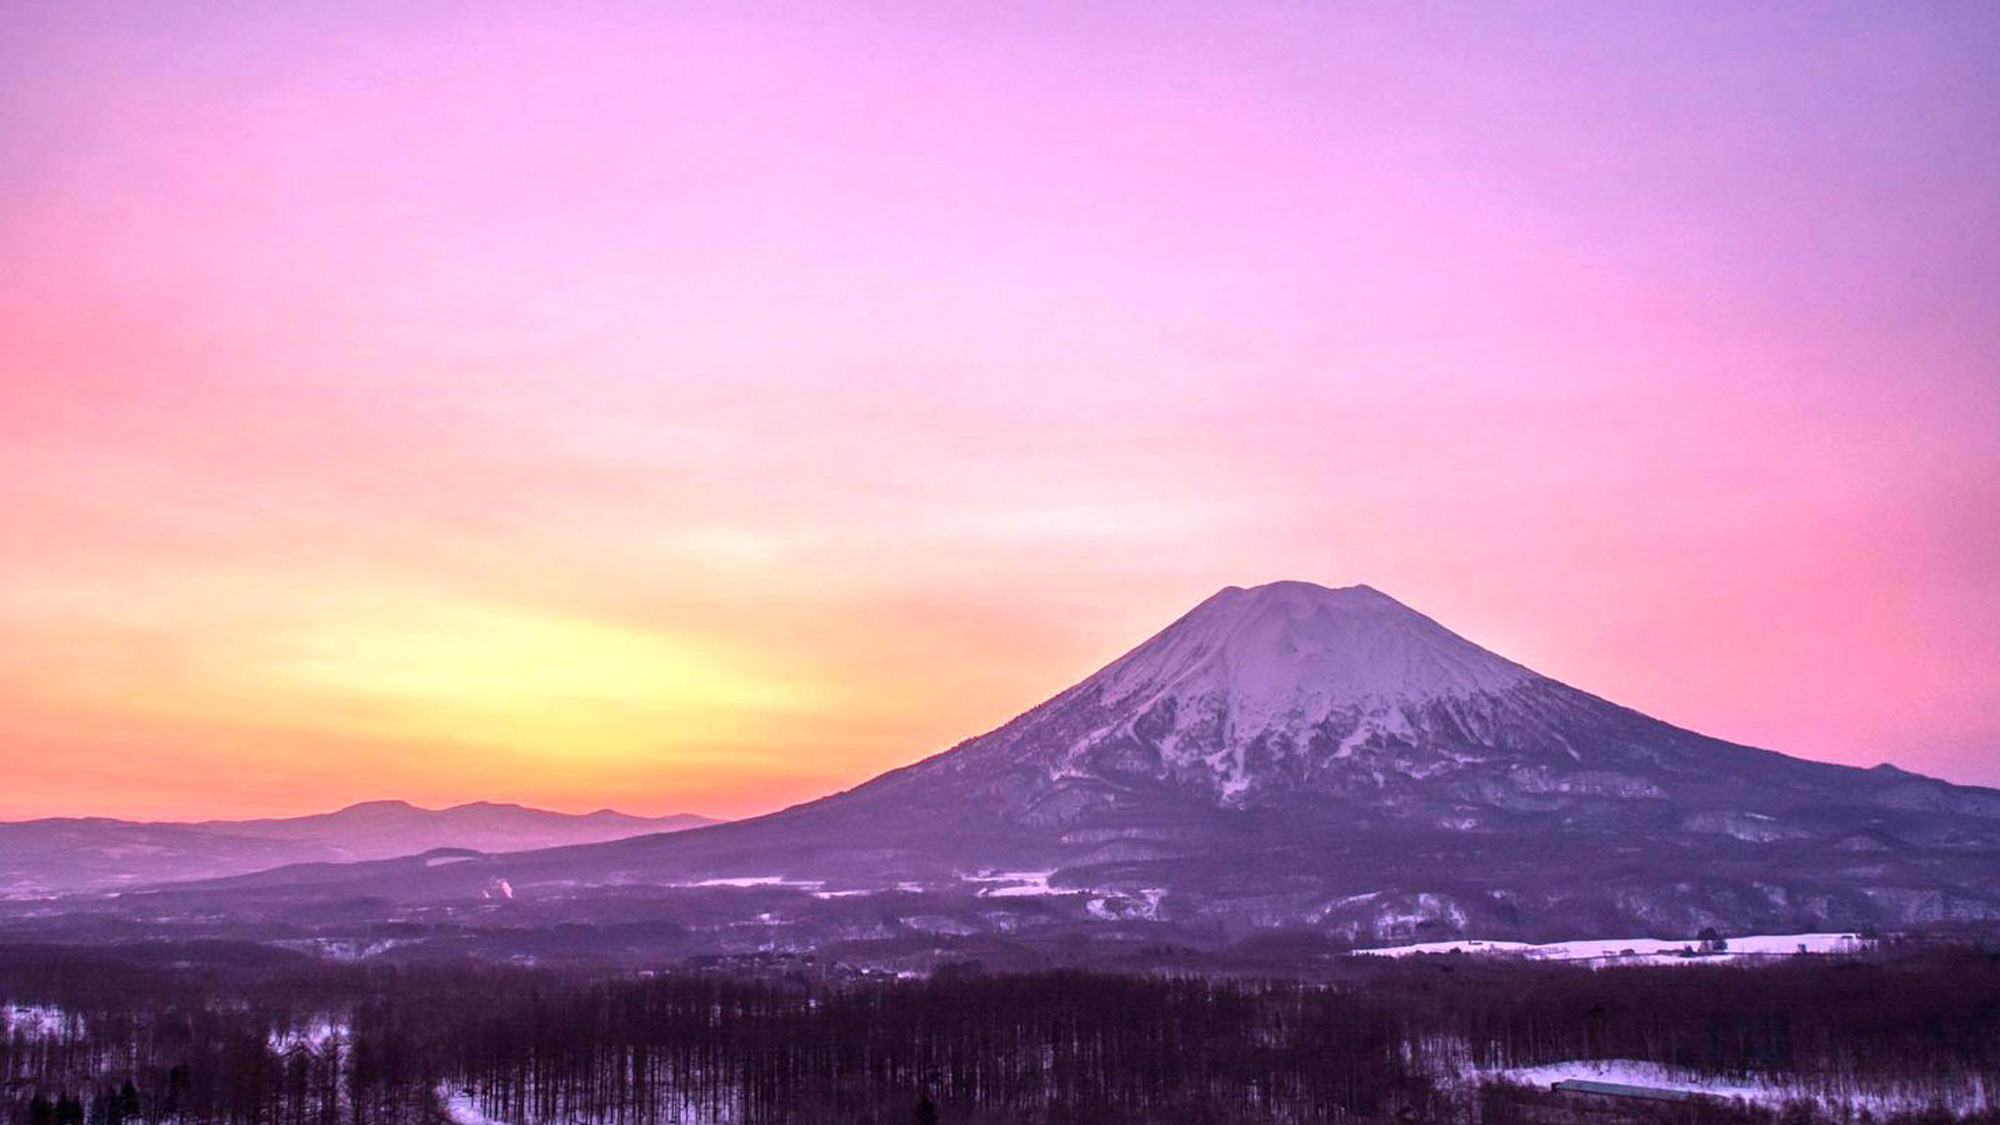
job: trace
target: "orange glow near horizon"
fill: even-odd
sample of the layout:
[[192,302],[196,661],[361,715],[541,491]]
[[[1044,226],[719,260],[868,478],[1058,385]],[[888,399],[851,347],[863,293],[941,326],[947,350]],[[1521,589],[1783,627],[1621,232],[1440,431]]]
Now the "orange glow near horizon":
[[840,789],[989,729],[1115,657],[1221,586],[1288,578],[1374,585],[1489,648],[1585,689],[1706,733],[1801,755],[2000,785],[2000,191],[2000,89],[2000,16],[1790,6],[1705,19],[1671,5],[1548,15],[1184,2],[959,9],[890,1],[770,13],[603,3],[256,5],[222,17],[193,2],[27,0],[0,53],[0,661],[0,817],[302,814],[374,797],[744,816]]

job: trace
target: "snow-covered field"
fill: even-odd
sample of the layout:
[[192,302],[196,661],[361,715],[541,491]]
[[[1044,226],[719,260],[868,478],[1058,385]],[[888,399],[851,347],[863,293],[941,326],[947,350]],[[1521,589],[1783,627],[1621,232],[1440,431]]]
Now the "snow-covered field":
[[980,897],[995,898],[1045,896],[1076,892],[1053,888],[1048,881],[1056,872],[1048,871],[1013,871],[961,877],[968,882],[984,884],[978,892]]
[[1674,1070],[1656,1063],[1633,1060],[1581,1060],[1531,1067],[1503,1068],[1473,1072],[1465,1077],[1475,1080],[1506,1080],[1526,1085],[1546,1087],[1567,1079],[1592,1080],[1691,1092],[1776,1107],[1795,1100],[1880,1113],[1921,1111],[1940,1104],[1955,1113],[1966,1114],[1993,1108],[2000,1093],[1993,1080],[1973,1073],[1946,1085],[1864,1088],[1802,1082],[1778,1082],[1750,1076],[1724,1077]]
[[1506,956],[1537,960],[1598,962],[1609,964],[1701,964],[1802,954],[1854,953],[1865,949],[1869,943],[1854,933],[1805,933],[1801,934],[1728,936],[1725,951],[1702,953],[1700,941],[1641,938],[1576,940],[1542,944],[1464,939],[1355,950],[1360,955],[1399,957],[1421,954],[1464,953],[1474,955]]
[[83,1019],[53,1005],[0,1005],[0,1038],[16,1037],[30,1041],[68,1042],[81,1039],[86,1034]]
[[[680,1125],[733,1125],[742,1118],[732,1095],[725,1095],[712,1102],[692,1097],[669,1099],[662,1109],[662,1119]],[[488,1116],[480,1107],[479,1098],[475,1092],[448,1082],[438,1085],[436,1092],[443,1115],[450,1125],[513,1125],[507,1121]],[[633,1120],[629,1117],[617,1119],[571,1111],[559,1118],[566,1125],[616,1125]]]

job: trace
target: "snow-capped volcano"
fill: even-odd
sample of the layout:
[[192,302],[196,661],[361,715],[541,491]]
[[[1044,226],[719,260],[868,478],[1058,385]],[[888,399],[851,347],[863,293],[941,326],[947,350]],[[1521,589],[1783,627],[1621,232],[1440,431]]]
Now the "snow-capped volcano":
[[995,731],[885,780],[931,777],[976,784],[981,778],[1007,791],[1006,803],[1030,819],[1070,820],[1088,805],[1129,803],[1132,786],[1163,783],[1180,795],[1231,808],[1365,798],[1370,813],[1393,811],[1421,795],[1442,817],[1464,824],[1495,807],[1545,801],[1547,793],[1646,795],[1660,792],[1655,770],[1699,774],[1716,744],[1572,689],[1482,648],[1367,585],[1332,589],[1302,581],[1221,590],[1157,635],[1068,690]]
[[[1672,931],[1713,924],[1789,933],[1874,923],[2000,919],[2000,794],[1892,770],[1834,766],[1729,743],[1667,724],[1536,673],[1486,650],[1378,590],[1282,582],[1223,590],[1106,667],[991,732],[849,790],[763,817],[684,833],[425,867],[357,865],[357,874],[315,873],[315,894],[430,904],[479,895],[503,877],[519,904],[629,893],[632,887],[787,886],[821,904],[809,912],[885,925],[869,895],[971,896],[981,905],[952,925],[1015,927],[1063,915],[1046,902],[1026,922],[991,905],[1075,896],[1078,919],[1139,918],[1213,936],[1269,926],[1302,926],[1372,940],[1478,931],[1484,936]],[[280,872],[232,886],[229,895],[299,895],[300,879]],[[905,904],[934,924],[936,900]]]
[[[1890,771],[1834,766],[1729,743],[1673,726],[1546,677],[1487,650],[1376,589],[1290,581],[1218,591],[1161,632],[1072,687],[989,733],[852,790],[766,819],[807,855],[842,856],[858,840],[870,869],[920,869],[940,858],[957,867],[1052,868],[1092,884],[1174,890],[1228,917],[1372,928],[1385,913],[1453,928],[1533,908],[1642,924],[1703,918],[1801,925],[1931,913],[1938,917],[2000,917],[2000,894],[1967,874],[2000,871],[2000,794]],[[745,842],[764,831],[753,822],[712,834]],[[790,870],[839,867],[831,858],[791,863]]]
[[1448,700],[1462,714],[1539,676],[1476,645],[1367,585],[1332,589],[1296,580],[1249,588],[1228,586],[1168,628],[1064,695],[1090,697],[1116,720],[1070,745],[1064,766],[1073,770],[1097,748],[1126,738],[1150,741],[1164,762],[1181,773],[1206,763],[1223,798],[1238,798],[1254,784],[1253,759],[1305,753],[1316,734],[1339,733],[1335,757],[1348,756],[1370,740],[1411,734],[1425,709]]
[[1163,694],[1226,701],[1235,713],[1251,721],[1321,715],[1342,707],[1389,701],[1471,695],[1505,690],[1535,676],[1529,670],[1477,646],[1381,592],[1362,585],[1334,589],[1298,581],[1282,581],[1252,588],[1228,587],[1211,596],[1177,622],[1085,681],[1108,705],[1145,707]]

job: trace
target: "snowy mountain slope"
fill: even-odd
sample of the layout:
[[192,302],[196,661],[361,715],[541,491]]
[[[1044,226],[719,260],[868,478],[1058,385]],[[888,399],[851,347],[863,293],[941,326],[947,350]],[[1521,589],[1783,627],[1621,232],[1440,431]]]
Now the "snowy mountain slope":
[[[1296,926],[1355,940],[1644,933],[1681,936],[1707,924],[1774,933],[2000,918],[2000,794],[1884,768],[1865,770],[1800,760],[1687,732],[1550,679],[1485,650],[1376,590],[1285,582],[1219,591],[1166,629],[1081,682],[987,734],[841,793],[761,818],[684,833],[430,865],[410,861],[284,870],[185,891],[214,908],[261,910],[343,896],[407,909],[486,900],[504,879],[511,910],[572,917],[589,897],[701,893],[702,912],[728,909],[714,888],[734,883],[759,918],[881,927],[886,902],[934,919],[937,894],[979,904],[952,925],[1018,927],[1063,917],[1169,926],[1209,937]],[[991,893],[998,872],[1027,873],[1004,898]]]
[[1130,804],[1130,793],[1163,785],[1189,802],[1226,810],[1307,806],[1303,815],[1347,805],[1356,813],[1423,820],[1456,830],[1504,825],[1517,813],[1559,813],[1567,821],[1586,821],[1600,811],[1679,813],[1683,831],[1782,837],[1847,798],[1891,805],[1903,779],[1984,815],[2000,813],[1989,797],[1900,773],[1872,774],[1728,744],[1671,726],[1559,683],[1480,648],[1376,590],[1282,582],[1252,589],[1226,588],[1161,633],[1072,688],[987,735],[861,788],[950,790],[1013,819],[1065,823],[1094,809]]

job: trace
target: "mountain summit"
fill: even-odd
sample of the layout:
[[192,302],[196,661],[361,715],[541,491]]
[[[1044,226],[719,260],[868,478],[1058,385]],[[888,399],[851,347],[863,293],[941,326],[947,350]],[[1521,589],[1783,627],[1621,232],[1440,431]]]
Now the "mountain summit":
[[[1277,583],[1224,589],[1101,670],[989,733],[845,792],[759,818],[678,834],[424,866],[404,861],[311,873],[312,894],[404,904],[450,904],[506,885],[510,902],[569,917],[589,895],[676,894],[723,886],[793,889],[784,910],[758,898],[759,926],[846,918],[839,933],[878,932],[900,913],[972,930],[1111,920],[1171,927],[1184,940],[1298,926],[1357,941],[1462,933],[1507,937],[1690,933],[1707,924],[1782,933],[1862,925],[2000,918],[2000,794],[1903,773],[1828,765],[1729,743],[1673,726],[1534,673],[1370,587]],[[232,885],[230,893],[302,894],[299,877],[277,872]]]
[[1262,716],[1323,713],[1335,707],[1379,701],[1471,695],[1504,690],[1534,676],[1531,671],[1486,651],[1390,597],[1364,585],[1333,589],[1294,580],[1250,588],[1228,587],[1209,598],[1176,623],[1085,682],[1098,687],[1112,704],[1129,702],[1142,695],[1168,692],[1228,700],[1239,711]]
[[1058,699],[1087,698],[1114,720],[1068,747],[1065,768],[1075,768],[1102,748],[1141,746],[1169,772],[1186,777],[1211,773],[1218,795],[1238,799],[1257,782],[1256,769],[1311,752],[1313,742],[1337,734],[1336,757],[1350,754],[1371,738],[1408,732],[1413,713],[1446,700],[1461,709],[1538,679],[1533,672],[1481,648],[1381,592],[1363,585],[1336,589],[1286,580],[1252,588],[1227,587],[1172,625]]
[[[1758,777],[1811,786],[1837,770],[1703,738],[1578,691],[1488,651],[1378,590],[1289,581],[1219,591],[1157,635],[1068,690],[999,729],[883,781],[905,786],[920,778],[979,789],[964,798],[1027,820],[1067,821],[1092,807],[1157,802],[1162,787],[1179,799],[1237,809],[1279,805],[1342,810],[1355,819],[1412,813],[1468,829],[1501,814],[1539,809],[1589,817],[1593,799],[1660,798],[1673,788],[1685,796]],[[1767,810],[1756,791],[1732,794]]]

